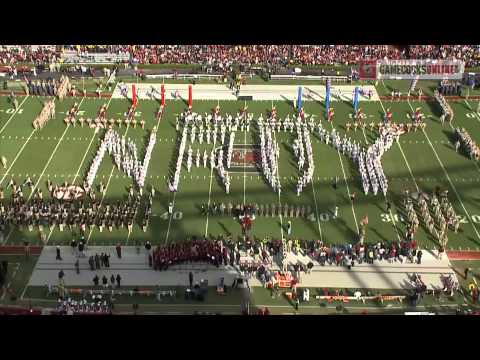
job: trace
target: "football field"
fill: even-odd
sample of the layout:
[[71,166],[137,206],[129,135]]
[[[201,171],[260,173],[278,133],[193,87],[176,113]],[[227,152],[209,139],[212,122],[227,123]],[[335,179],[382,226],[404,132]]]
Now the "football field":
[[[393,121],[399,123],[411,122],[409,116],[418,106],[426,117],[427,128],[403,135],[381,159],[389,184],[387,198],[392,204],[391,212],[386,212],[386,200],[382,193],[364,195],[358,168],[350,159],[320,140],[316,130],[311,135],[315,170],[312,183],[297,197],[296,188],[299,171],[291,146],[297,134],[283,131],[275,133],[280,146],[279,171],[282,188],[280,196],[267,185],[261,173],[241,162],[231,173],[230,195],[226,193],[216,171],[202,165],[188,172],[184,160],[178,191],[170,194],[167,184],[178,156],[177,147],[181,133],[175,130],[175,117],[187,107],[183,100],[168,100],[161,121],[155,118],[160,103],[155,100],[138,100],[136,120],[145,119],[145,129],[114,125],[114,130],[134,141],[142,157],[152,128],[158,124],[157,139],[152,155],[145,183],[146,191],[155,186],[156,192],[153,204],[153,216],[146,232],[136,223],[131,234],[124,228],[100,231],[98,227],[87,229],[87,240],[89,245],[132,245],[150,240],[154,244],[167,244],[184,240],[189,237],[231,235],[234,240],[241,239],[241,228],[237,218],[220,214],[202,215],[201,205],[229,204],[285,205],[307,209],[304,217],[290,213],[256,217],[251,232],[254,237],[280,239],[288,221],[292,221],[292,239],[320,239],[331,245],[357,241],[359,223],[367,214],[369,219],[365,242],[396,241],[404,238],[406,229],[403,202],[405,190],[432,193],[437,186],[448,191],[448,197],[461,221],[459,233],[448,230],[449,249],[480,250],[480,164],[461,152],[455,152],[453,127],[464,127],[476,142],[480,143],[480,114],[476,113],[478,101],[462,99],[449,101],[455,115],[452,125],[439,123],[440,107],[435,103],[412,99],[403,101],[380,100],[359,103],[369,122],[381,122],[386,107],[393,111]],[[95,118],[101,106],[107,104],[107,118],[122,118],[130,105],[129,100],[113,98],[68,98],[56,102],[56,118],[49,121],[42,130],[34,130],[31,122],[40,112],[46,98],[31,96],[19,97],[20,110],[14,111],[5,95],[0,100],[0,155],[7,158],[7,168],[0,168],[0,185],[5,191],[4,203],[10,201],[11,189],[6,187],[12,178],[20,185],[30,175],[35,187],[43,190],[44,198],[48,198],[47,179],[59,184],[64,182],[82,184],[106,130],[96,131],[86,126],[67,126],[62,119],[76,101],[79,105],[79,116]],[[325,119],[325,106],[322,100],[304,101],[304,110],[327,129],[334,127],[341,135],[346,134],[364,146],[373,143],[378,136],[378,130],[369,128],[347,131],[345,124],[351,122],[352,104],[346,101],[331,102],[336,112],[332,126]],[[97,191],[97,197],[106,204],[125,200],[132,180],[115,166],[110,156],[105,156],[98,171],[94,184],[106,184],[104,196]],[[38,228],[16,227],[7,227],[3,245],[18,244],[28,240],[32,245],[69,244],[73,236],[78,237],[78,229],[45,228],[46,240],[42,242]],[[274,104],[279,118],[296,113],[290,100],[276,101],[247,101],[248,111],[256,120],[261,113],[265,119]],[[227,100],[198,100],[194,97],[193,110],[198,113],[209,113],[219,104],[222,113],[236,114],[245,105],[245,101]],[[236,131],[234,151],[243,156],[259,144],[257,129],[252,126],[249,131]],[[416,238],[421,247],[433,248],[439,245],[425,227],[418,213],[420,224]],[[186,146],[192,145],[193,153],[197,151],[210,153],[215,144],[190,143],[190,135]],[[175,203],[173,215],[169,216],[167,211],[169,202]],[[25,186],[24,196],[29,199],[31,191]],[[339,209],[337,218],[332,215],[336,205]],[[338,176],[337,191],[331,185]],[[349,197],[356,192],[355,202]]]

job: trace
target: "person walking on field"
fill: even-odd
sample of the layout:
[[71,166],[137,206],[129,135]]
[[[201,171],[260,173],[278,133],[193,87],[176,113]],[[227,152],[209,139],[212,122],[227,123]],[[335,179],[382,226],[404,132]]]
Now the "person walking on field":
[[288,221],[287,226],[287,235],[290,236],[292,231],[292,226],[291,221]]
[[60,246],[57,246],[56,249],[56,260],[60,260],[60,261],[62,260],[61,255],[61,253]]
[[193,281],[194,277],[192,272],[189,272],[189,284],[191,289],[193,285]]
[[352,205],[354,202],[356,197],[356,193],[354,191],[351,195],[351,197]]

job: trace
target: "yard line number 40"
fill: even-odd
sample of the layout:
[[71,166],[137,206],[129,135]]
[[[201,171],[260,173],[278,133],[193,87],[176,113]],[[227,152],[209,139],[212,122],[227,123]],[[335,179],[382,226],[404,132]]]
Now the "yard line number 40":
[[[9,108],[5,110],[6,115],[7,114],[11,114],[15,113],[15,109],[13,108]],[[24,109],[23,108],[19,108],[17,112],[17,114],[22,114]]]

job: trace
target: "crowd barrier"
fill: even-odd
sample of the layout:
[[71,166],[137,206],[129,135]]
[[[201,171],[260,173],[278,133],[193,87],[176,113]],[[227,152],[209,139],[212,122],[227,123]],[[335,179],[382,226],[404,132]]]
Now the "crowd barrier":
[[271,75],[271,80],[316,80],[325,81],[328,79],[333,82],[347,82],[351,79],[347,76],[336,76],[316,75]]
[[220,74],[176,74],[178,75],[172,74],[153,74],[151,75],[146,75],[147,80],[148,79],[172,79],[174,78],[183,80],[188,79],[216,79],[221,78],[224,76]]
[[[0,254],[9,255],[24,255],[25,253],[26,248],[25,246],[3,245],[4,246],[0,246]],[[30,246],[29,249],[30,255],[40,255],[43,248],[43,246]]]

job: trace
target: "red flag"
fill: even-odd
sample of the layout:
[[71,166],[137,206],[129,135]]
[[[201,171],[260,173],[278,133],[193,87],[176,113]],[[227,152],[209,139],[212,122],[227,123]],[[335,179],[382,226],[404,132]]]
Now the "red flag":
[[191,110],[192,107],[192,85],[189,85],[189,92],[188,105]]
[[165,88],[163,83],[162,82],[161,89],[161,107],[164,108],[165,104]]
[[133,84],[132,87],[132,105],[135,109],[136,107],[137,101],[137,97],[135,84]]

